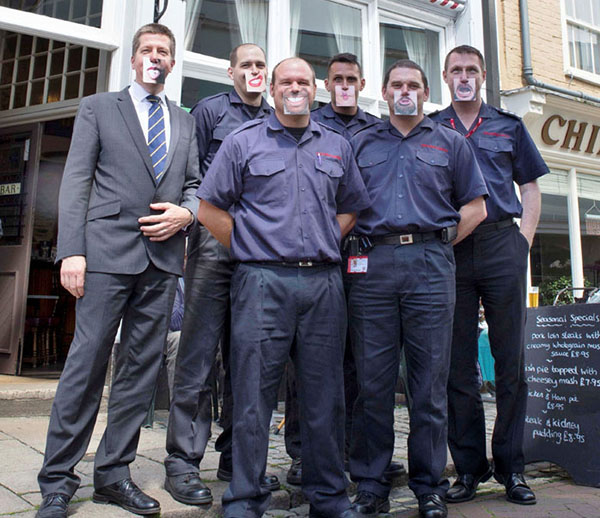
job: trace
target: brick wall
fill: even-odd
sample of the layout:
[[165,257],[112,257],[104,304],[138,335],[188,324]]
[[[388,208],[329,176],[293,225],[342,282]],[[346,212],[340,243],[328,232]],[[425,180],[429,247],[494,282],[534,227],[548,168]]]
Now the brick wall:
[[[561,0],[528,0],[532,64],[534,77],[539,81],[574,90],[581,91],[596,96],[600,95],[600,85],[573,78],[565,74],[565,64],[563,58],[563,50],[561,16]],[[522,75],[522,60],[521,31],[519,11],[519,0],[496,0],[499,45],[501,89],[506,90],[519,88],[525,85]]]

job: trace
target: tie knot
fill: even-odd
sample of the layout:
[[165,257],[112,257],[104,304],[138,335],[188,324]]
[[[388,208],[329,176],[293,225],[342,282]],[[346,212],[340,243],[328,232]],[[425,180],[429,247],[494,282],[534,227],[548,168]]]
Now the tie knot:
[[160,103],[161,100],[160,97],[153,95],[148,95],[146,98],[148,101],[154,104],[155,103]]

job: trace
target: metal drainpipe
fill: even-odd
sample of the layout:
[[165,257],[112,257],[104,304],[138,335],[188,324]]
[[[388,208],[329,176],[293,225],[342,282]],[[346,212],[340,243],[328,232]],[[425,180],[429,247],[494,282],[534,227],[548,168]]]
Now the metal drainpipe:
[[489,2],[483,1],[482,8],[484,32],[484,48],[487,64],[486,89],[486,102],[491,105],[501,107],[499,76],[498,55],[498,43],[496,25],[496,14],[494,2]]
[[530,33],[529,27],[528,4],[528,0],[520,0],[520,12],[521,34],[523,61],[523,66],[522,70],[525,81],[529,85],[561,93],[565,95],[600,104],[600,98],[585,94],[580,91],[575,91],[538,81],[533,74],[531,54]]

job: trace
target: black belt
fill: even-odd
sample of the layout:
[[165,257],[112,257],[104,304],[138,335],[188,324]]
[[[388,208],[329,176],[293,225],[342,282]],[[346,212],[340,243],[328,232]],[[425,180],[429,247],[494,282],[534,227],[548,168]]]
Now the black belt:
[[436,239],[441,240],[441,231],[432,231],[428,232],[407,234],[401,234],[397,233],[375,236],[369,236],[370,241],[375,245],[379,244],[398,245],[407,245],[434,240]]
[[244,261],[243,264],[252,264],[264,266],[278,266],[294,268],[319,267],[328,266],[335,266],[339,263],[329,262],[319,262],[308,260],[301,261]]
[[514,222],[512,218],[508,219],[502,220],[496,222],[488,223],[481,224],[475,228],[472,232],[472,234],[479,234],[486,233],[501,229],[506,228],[514,224]]

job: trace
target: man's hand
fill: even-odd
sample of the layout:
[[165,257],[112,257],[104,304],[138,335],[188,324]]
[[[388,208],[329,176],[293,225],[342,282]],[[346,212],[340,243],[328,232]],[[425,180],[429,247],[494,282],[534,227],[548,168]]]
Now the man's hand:
[[150,241],[164,241],[168,239],[178,232],[181,228],[192,223],[194,218],[190,211],[184,207],[180,207],[169,202],[155,203],[149,205],[151,209],[157,211],[165,211],[161,214],[147,216],[137,219],[141,226],[140,229],[146,237],[149,237]]
[[62,286],[74,296],[78,299],[84,295],[84,284],[86,268],[86,257],[81,255],[65,257],[62,261],[60,273]]

